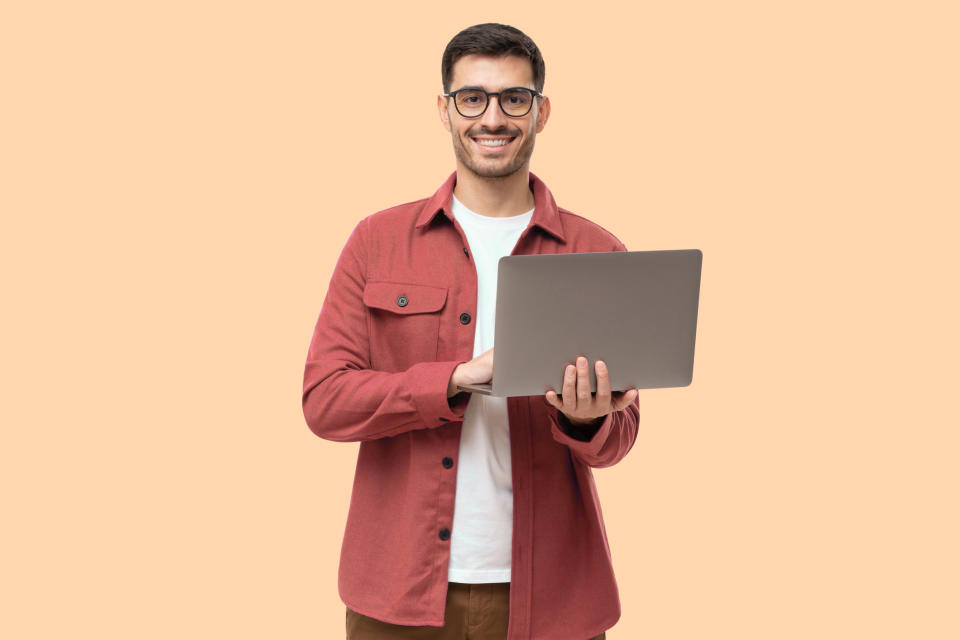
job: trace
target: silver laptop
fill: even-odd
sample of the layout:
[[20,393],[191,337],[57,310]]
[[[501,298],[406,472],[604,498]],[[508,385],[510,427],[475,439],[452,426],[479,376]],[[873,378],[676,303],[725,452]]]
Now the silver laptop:
[[688,386],[692,380],[702,258],[701,250],[638,251],[508,256],[499,260],[492,383],[458,386],[463,391],[495,396],[543,395],[549,386],[561,394],[564,368],[581,354],[589,360],[591,391],[596,392],[595,360],[600,359],[607,364],[613,391]]

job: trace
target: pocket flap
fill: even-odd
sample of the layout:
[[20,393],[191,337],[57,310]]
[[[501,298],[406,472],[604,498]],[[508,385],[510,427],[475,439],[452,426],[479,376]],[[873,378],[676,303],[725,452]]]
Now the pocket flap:
[[447,288],[424,285],[388,282],[367,282],[363,294],[363,301],[367,306],[384,310],[399,314],[413,314],[439,311],[444,306],[447,294]]

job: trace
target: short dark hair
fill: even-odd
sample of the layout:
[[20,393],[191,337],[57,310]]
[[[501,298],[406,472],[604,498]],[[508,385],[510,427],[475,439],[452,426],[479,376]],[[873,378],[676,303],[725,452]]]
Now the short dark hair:
[[538,91],[542,91],[545,78],[545,66],[540,50],[530,37],[514,27],[497,23],[483,23],[466,28],[453,37],[447,45],[442,56],[441,72],[444,92],[450,92],[454,63],[463,56],[474,54],[496,56],[512,55],[527,58],[531,64],[533,75],[534,88]]

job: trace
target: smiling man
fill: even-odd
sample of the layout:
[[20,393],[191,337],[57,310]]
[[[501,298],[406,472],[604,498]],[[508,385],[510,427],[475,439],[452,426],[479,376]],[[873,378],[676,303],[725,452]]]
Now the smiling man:
[[437,102],[441,123],[451,134],[457,169],[432,196],[370,215],[359,222],[340,255],[308,351],[303,384],[303,411],[310,430],[328,440],[361,442],[340,562],[339,593],[346,606],[347,640],[584,640],[600,638],[620,617],[620,604],[592,469],[620,462],[636,441],[638,421],[637,391],[611,392],[610,375],[601,361],[594,362],[598,392],[591,394],[587,359],[571,354],[560,395],[551,389],[543,396],[502,398],[458,393],[457,384],[489,382],[492,375],[497,262],[503,255],[626,250],[622,242],[597,225],[558,206],[544,183],[528,171],[536,137],[549,121],[550,101],[543,93],[545,66],[536,44],[519,30],[499,23],[466,28],[449,42],[441,60],[443,91]]

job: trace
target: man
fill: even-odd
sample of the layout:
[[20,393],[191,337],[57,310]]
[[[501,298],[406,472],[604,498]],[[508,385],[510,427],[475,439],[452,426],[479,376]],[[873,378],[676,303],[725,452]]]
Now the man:
[[594,363],[599,389],[591,396],[586,358],[571,356],[561,390],[534,397],[495,398],[456,392],[458,384],[490,381],[493,367],[493,331],[497,260],[503,255],[626,250],[622,243],[604,229],[557,206],[548,188],[528,170],[536,135],[543,131],[550,113],[550,100],[542,94],[545,66],[536,44],[515,27],[484,23],[462,31],[449,42],[442,59],[443,95],[438,97],[439,118],[452,137],[457,169],[432,197],[372,214],[357,224],[338,260],[310,345],[304,374],[303,411],[311,431],[329,441],[361,441],[340,563],[339,592],[347,608],[347,639],[584,640],[601,637],[620,617],[619,598],[591,467],[610,466],[623,458],[637,439],[637,390],[610,393],[610,374],[601,362]]

